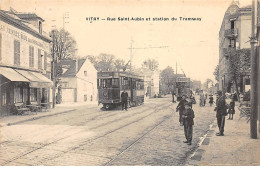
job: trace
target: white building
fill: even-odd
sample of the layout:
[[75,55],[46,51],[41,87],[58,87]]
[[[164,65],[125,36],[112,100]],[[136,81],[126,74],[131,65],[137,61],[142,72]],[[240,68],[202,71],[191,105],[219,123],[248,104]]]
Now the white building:
[[61,81],[61,87],[62,103],[71,102],[92,102],[97,101],[97,71],[92,64],[88,59],[81,59],[77,60],[61,60],[60,64],[62,67],[63,72],[62,73],[60,83]]

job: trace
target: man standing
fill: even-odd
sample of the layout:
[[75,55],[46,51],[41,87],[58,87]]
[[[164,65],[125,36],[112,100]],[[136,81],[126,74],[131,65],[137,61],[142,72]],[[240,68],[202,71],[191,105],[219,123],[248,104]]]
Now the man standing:
[[223,96],[222,91],[218,91],[216,95],[217,99],[216,101],[216,105],[215,109],[216,113],[217,122],[219,129],[219,133],[216,133],[217,136],[224,136],[224,131],[225,119],[226,113],[227,115],[226,109],[226,105],[225,96]]
[[188,143],[188,145],[191,145],[193,130],[194,120],[193,120],[195,116],[194,113],[194,112],[191,107],[191,103],[185,103],[185,110],[183,112],[182,119],[183,117],[184,128],[184,132],[186,140],[185,142],[184,140],[184,143]]
[[174,96],[175,94],[174,90],[173,89],[172,92],[172,102],[175,103],[174,97],[176,96]]
[[127,112],[127,105],[128,93],[124,90],[121,94],[122,110],[124,110],[124,108]]
[[185,108],[185,103],[189,102],[186,100],[186,96],[184,94],[182,97],[182,100],[181,100],[176,108],[176,111],[179,111],[179,118],[180,126],[183,126],[183,122],[182,115]]

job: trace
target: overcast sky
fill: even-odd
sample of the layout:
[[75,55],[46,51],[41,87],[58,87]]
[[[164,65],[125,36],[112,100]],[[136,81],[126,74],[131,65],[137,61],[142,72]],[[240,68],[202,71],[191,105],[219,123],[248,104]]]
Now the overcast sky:
[[[53,25],[59,28],[63,27],[63,15],[66,14],[65,24],[64,28],[70,32],[77,42],[79,56],[96,55],[103,53],[113,54],[118,58],[122,58],[127,62],[130,58],[130,54],[131,38],[133,47],[142,49],[133,49],[133,63],[137,68],[146,58],[153,58],[159,61],[160,69],[171,66],[175,69],[176,61],[178,65],[178,74],[182,69],[191,79],[204,81],[208,78],[214,79],[213,73],[219,57],[218,35],[224,14],[232,0],[178,0],[146,1],[140,0],[136,1],[116,0],[112,1],[84,0],[12,0],[0,0],[1,4],[1,8],[7,10],[10,6],[19,12],[34,12],[45,20],[44,25],[46,30],[50,30]],[[177,21],[95,21],[91,23],[86,21],[86,17],[98,17],[106,19],[108,17],[138,17],[147,18],[162,17],[169,18],[176,17]],[[179,17],[196,18],[201,18],[201,21],[180,21]],[[240,4],[247,5],[252,1],[240,1]]]

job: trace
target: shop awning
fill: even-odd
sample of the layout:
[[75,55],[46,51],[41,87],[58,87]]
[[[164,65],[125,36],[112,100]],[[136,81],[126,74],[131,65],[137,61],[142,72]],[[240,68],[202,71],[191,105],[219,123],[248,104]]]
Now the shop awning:
[[28,79],[29,79],[30,83],[30,87],[40,88],[44,88],[51,87],[53,85],[52,81],[47,78],[41,74],[39,73],[29,71],[21,70],[16,69],[16,71]]
[[0,67],[0,74],[2,75],[11,81],[24,82],[29,82],[29,80],[14,70],[15,69],[4,67]]

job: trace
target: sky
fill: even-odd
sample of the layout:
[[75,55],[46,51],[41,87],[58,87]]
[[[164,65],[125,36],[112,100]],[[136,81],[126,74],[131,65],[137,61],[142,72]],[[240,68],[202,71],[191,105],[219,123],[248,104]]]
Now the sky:
[[[208,78],[215,80],[213,73],[215,68],[218,63],[219,53],[219,45],[218,35],[225,12],[233,0],[149,0],[108,0],[106,1],[94,0],[5,0],[0,0],[0,8],[6,10],[11,7],[19,12],[26,12],[35,13],[44,19],[43,29],[47,32],[53,28],[59,29],[63,27],[68,30],[77,42],[78,52],[79,57],[90,55],[96,56],[101,53],[113,54],[117,58],[124,59],[127,63],[132,55],[132,57],[134,67],[140,67],[142,62],[149,58],[157,60],[161,70],[169,66],[173,67],[176,72],[176,62],[177,64],[177,72],[181,74],[183,70],[187,76],[194,80],[199,80],[203,82]],[[128,17],[139,17],[146,19],[144,21],[107,21],[108,16],[109,18]],[[201,18],[201,21],[181,21],[179,17],[190,18]],[[88,17],[100,17],[99,21],[90,22],[85,19]],[[169,18],[169,21],[154,21],[151,19],[160,17]],[[244,0],[238,1],[242,6],[250,4],[252,1]],[[178,20],[172,21],[173,16]],[[145,21],[149,17],[151,21]],[[132,44],[132,54],[130,48]]]

